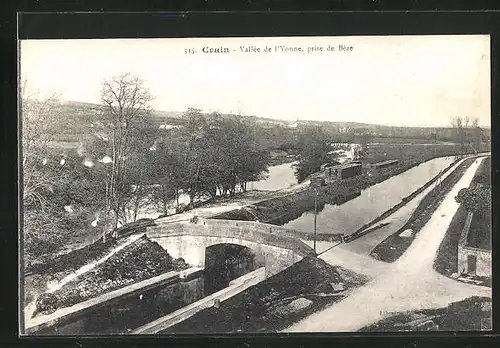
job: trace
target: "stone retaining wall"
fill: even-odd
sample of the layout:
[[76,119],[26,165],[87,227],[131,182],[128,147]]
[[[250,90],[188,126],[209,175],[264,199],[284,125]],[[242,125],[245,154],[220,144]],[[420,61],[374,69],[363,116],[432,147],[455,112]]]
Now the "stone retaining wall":
[[197,267],[180,272],[169,272],[125,287],[102,295],[67,308],[63,308],[51,314],[36,317],[26,323],[25,334],[36,335],[70,335],[102,333],[109,325],[113,325],[111,317],[121,316],[120,320],[126,324],[128,312],[136,310],[143,300],[151,301],[153,308],[160,308],[170,303],[174,298],[177,302],[172,311],[203,298],[203,281],[200,277],[202,270]]
[[155,334],[187,319],[204,309],[214,306],[218,302],[222,302],[234,296],[252,286],[262,281],[265,277],[265,273],[263,268],[260,268],[241,277],[231,282],[229,287],[223,289],[200,300],[165,316],[143,326],[133,331],[132,334]]
[[[467,243],[471,224],[473,216],[473,212],[468,212],[467,218],[459,240],[458,251],[458,273],[464,273],[472,275],[476,275],[482,277],[491,277],[492,268],[491,259],[491,251],[487,250],[470,247]],[[469,269],[474,263],[475,265],[475,269]]]

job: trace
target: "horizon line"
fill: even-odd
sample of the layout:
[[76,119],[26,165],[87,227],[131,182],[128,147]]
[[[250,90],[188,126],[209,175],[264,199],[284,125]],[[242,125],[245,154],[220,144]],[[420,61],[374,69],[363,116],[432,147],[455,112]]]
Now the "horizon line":
[[[245,117],[254,117],[260,119],[267,120],[290,123],[306,122],[327,123],[356,123],[362,125],[371,125],[388,127],[411,128],[436,128],[453,129],[454,127],[450,125],[405,125],[399,124],[373,123],[369,123],[357,121],[340,120],[334,121],[323,120],[307,119],[299,119],[291,120],[246,114],[233,111],[229,112],[225,112],[218,110],[204,110],[194,106],[191,108],[199,110],[204,114],[218,113],[222,115],[231,115]],[[65,100],[60,100],[61,104],[68,103],[74,103],[89,104],[97,106],[104,106],[96,102],[73,100]],[[186,113],[188,110],[168,110],[152,108],[153,112],[176,113]],[[481,125],[478,127],[485,129],[491,129],[491,125]]]

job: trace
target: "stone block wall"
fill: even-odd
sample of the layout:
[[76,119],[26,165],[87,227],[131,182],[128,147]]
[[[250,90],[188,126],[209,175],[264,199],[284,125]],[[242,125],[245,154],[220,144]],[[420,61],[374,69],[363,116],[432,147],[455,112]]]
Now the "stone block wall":
[[[491,251],[484,250],[462,246],[459,246],[458,253],[458,273],[464,273],[485,277],[491,277],[492,270],[491,257]],[[476,258],[476,267],[475,274],[470,270],[468,268],[468,258],[471,256]]]

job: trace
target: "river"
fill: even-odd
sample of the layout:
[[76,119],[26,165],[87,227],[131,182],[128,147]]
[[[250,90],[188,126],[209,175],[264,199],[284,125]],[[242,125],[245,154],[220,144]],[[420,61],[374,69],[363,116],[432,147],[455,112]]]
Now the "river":
[[[425,162],[387,180],[361,191],[361,195],[347,202],[340,205],[333,205],[329,204],[325,205],[324,209],[317,214],[317,233],[343,233],[350,235],[360,228],[400,202],[404,198],[428,182],[442,170],[446,168],[455,160],[454,156],[438,158]],[[300,217],[285,224],[283,227],[306,233],[312,233],[314,224],[314,212],[306,212]]]
[[266,178],[262,180],[248,183],[248,190],[258,190],[267,191],[283,189],[297,184],[297,180],[295,176],[293,166],[296,162],[286,163],[274,166],[270,166],[268,169],[269,173],[268,173]]

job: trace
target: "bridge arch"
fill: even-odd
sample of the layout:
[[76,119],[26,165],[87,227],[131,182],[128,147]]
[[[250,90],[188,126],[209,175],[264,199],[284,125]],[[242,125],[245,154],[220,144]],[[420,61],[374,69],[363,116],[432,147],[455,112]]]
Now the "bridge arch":
[[146,235],[152,240],[157,242],[175,258],[182,257],[190,264],[196,267],[205,268],[206,254],[206,249],[221,244],[238,245],[249,249],[254,253],[256,262],[266,267],[266,276],[272,275],[297,262],[307,255],[313,254],[313,250],[300,240],[289,235],[284,235],[286,230],[277,226],[253,222],[226,220],[205,220],[198,223],[177,223],[163,224],[147,228]]
[[210,294],[228,286],[231,281],[240,277],[257,269],[265,266],[265,260],[262,255],[259,255],[253,250],[248,247],[237,244],[224,243],[220,243],[209,246],[205,248],[205,262],[204,267],[205,281],[204,285],[205,289],[205,294]]

